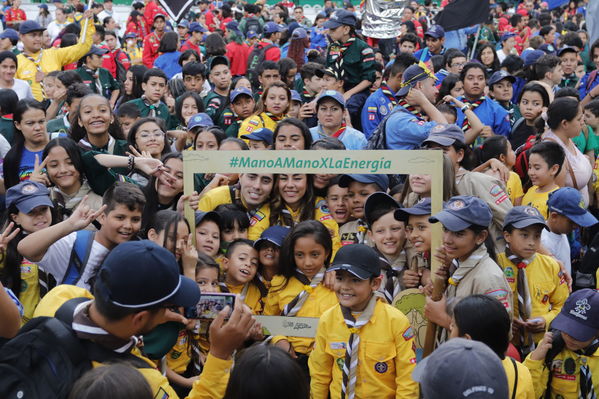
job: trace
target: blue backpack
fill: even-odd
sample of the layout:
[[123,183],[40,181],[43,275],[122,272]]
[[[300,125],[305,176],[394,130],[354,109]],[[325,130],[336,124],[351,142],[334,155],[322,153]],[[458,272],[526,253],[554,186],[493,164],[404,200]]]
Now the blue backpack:
[[91,251],[94,240],[95,232],[87,230],[80,230],[76,232],[76,237],[71,254],[68,267],[60,284],[65,284],[76,285],[84,274]]

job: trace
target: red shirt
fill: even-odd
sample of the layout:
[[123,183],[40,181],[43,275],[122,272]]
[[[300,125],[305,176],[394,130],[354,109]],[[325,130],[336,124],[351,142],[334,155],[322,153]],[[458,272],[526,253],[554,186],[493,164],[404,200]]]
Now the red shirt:
[[[281,56],[281,52],[280,48],[275,45],[275,47],[270,48],[266,50],[264,59],[267,61],[272,61],[277,62],[280,60]],[[261,41],[261,42],[257,43],[263,47],[264,47],[268,46],[273,44],[274,43]]]
[[133,21],[130,19],[127,25],[125,33],[135,33],[137,36],[137,38],[145,38],[150,32],[151,31],[147,28],[146,21],[144,20],[140,21],[137,23]]
[[145,9],[144,14],[145,21],[148,27],[153,27],[154,17],[158,14],[162,14],[166,16],[168,14],[153,0],[152,0],[146,5]]
[[158,50],[159,49],[161,36],[159,36],[154,31],[144,38],[143,45],[142,59],[145,66],[149,68],[153,68],[154,62],[159,55]]
[[27,18],[25,12],[21,9],[16,9],[12,7],[5,12],[5,20],[9,28],[13,26],[13,21],[17,21],[21,22],[27,20]]
[[[117,66],[116,61],[117,57],[120,62],[121,62],[127,71],[131,65],[129,58],[121,49],[115,49],[103,55],[102,67],[108,70],[115,79],[117,78],[116,71],[117,73]],[[107,45],[100,48],[108,49]]]
[[194,44],[189,40],[188,40],[181,46],[180,51],[181,52],[183,52],[190,49],[196,51],[201,58],[201,51],[200,47],[195,44]]
[[247,65],[248,57],[250,52],[250,48],[246,43],[240,44],[233,42],[229,42],[226,47],[227,50],[225,55],[230,61],[230,67],[231,75],[235,76],[240,75],[245,75],[247,71]]

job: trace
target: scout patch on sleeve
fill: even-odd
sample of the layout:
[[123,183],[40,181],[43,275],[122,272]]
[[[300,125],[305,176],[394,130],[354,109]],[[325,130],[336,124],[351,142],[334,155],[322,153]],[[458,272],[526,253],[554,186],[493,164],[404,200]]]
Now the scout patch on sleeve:
[[496,204],[499,204],[508,199],[508,196],[502,188],[498,185],[493,185],[489,191],[489,192],[494,198]]
[[154,399],[168,399],[169,397],[168,393],[167,393],[161,386],[154,397]]
[[403,332],[402,337],[407,341],[413,338],[414,337],[414,333],[412,327],[410,326]]
[[333,350],[342,350],[346,349],[346,343],[344,342],[331,342],[330,344],[330,348]]
[[504,307],[509,308],[508,293],[508,291],[502,289],[499,289],[491,291],[485,293],[485,295],[492,297],[500,301],[504,306]]
[[250,226],[253,226],[260,221],[265,217],[264,213],[258,211],[251,217],[250,222]]
[[373,49],[369,47],[365,48],[361,52],[363,56],[366,56],[370,54],[374,54]]

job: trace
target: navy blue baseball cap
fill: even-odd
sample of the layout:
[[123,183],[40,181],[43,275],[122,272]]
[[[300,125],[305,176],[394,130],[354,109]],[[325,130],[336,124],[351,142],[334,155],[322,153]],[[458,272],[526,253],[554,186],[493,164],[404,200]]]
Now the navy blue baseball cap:
[[409,208],[400,208],[395,211],[394,215],[395,219],[400,221],[407,222],[410,215],[422,216],[431,214],[431,198],[424,198],[411,207]]
[[249,98],[253,98],[252,92],[248,88],[242,87],[236,89],[232,91],[231,92],[229,97],[232,104],[240,95],[245,95],[251,97]]
[[599,291],[587,288],[572,292],[564,304],[560,312],[552,322],[550,327],[566,333],[578,341],[588,341],[596,337],[599,332]]
[[331,67],[327,67],[329,68],[319,68],[315,70],[315,75],[320,78],[322,78],[326,75],[333,77],[337,80],[340,80],[340,76],[339,72],[335,69]]
[[303,39],[308,37],[308,34],[305,28],[297,27],[293,32],[291,36],[294,39]]
[[432,25],[426,32],[424,35],[426,38],[426,36],[430,36],[437,39],[444,38],[445,34],[444,28],[440,25]]
[[338,250],[332,263],[328,270],[344,270],[349,272],[359,278],[365,280],[374,277],[379,277],[381,273],[381,261],[375,250],[368,246],[363,244],[350,244],[342,247]]
[[183,19],[177,24],[177,28],[182,27],[189,29],[189,27],[190,23],[187,20]]
[[[524,61],[524,67],[526,67],[535,64],[539,58],[546,54],[544,51],[540,50],[526,50],[522,53],[521,57]],[[515,77],[514,80],[515,82]]]
[[246,35],[248,39],[254,38],[258,36],[257,32],[253,31],[254,30],[249,30]]
[[568,218],[581,227],[589,227],[598,223],[598,220],[589,212],[587,210],[580,192],[572,187],[563,187],[550,193],[547,203],[549,213],[550,212],[556,212]]
[[134,309],[141,309],[162,305],[171,305],[184,307],[195,306],[200,298],[200,290],[196,282],[180,274],[178,262],[172,252],[148,240],[123,242],[111,250],[102,263],[95,282],[94,291],[113,305],[121,308]]
[[7,191],[5,200],[7,209],[14,204],[20,212],[27,214],[37,207],[44,206],[55,207],[49,197],[49,190],[42,184],[32,181],[23,181],[16,185],[11,187]]
[[492,74],[488,81],[488,86],[490,87],[495,84],[505,79],[509,80],[512,84],[516,81],[515,77],[510,74],[506,71],[502,70],[498,71],[497,71]]
[[19,33],[22,34],[26,34],[39,31],[39,32],[43,32],[45,29],[37,22],[33,20],[27,20],[23,22],[22,22],[19,27]]
[[370,228],[374,222],[371,217],[373,211],[381,209],[388,209],[391,211],[401,207],[401,205],[391,196],[384,192],[375,192],[368,196],[365,202],[364,207],[364,218]]
[[211,127],[215,125],[210,117],[210,116],[205,113],[199,113],[194,115],[189,119],[187,127],[187,130],[190,130],[196,127]]
[[131,32],[130,32],[126,34],[125,33],[124,39],[138,38],[137,37],[137,35],[135,33]]
[[274,132],[267,128],[260,128],[252,132],[252,133],[240,136],[240,138],[250,140],[259,141],[263,141],[268,145],[272,145],[273,141]]
[[264,33],[269,34],[280,32],[283,30],[280,25],[276,24],[275,22],[269,21],[264,25],[263,30]]
[[445,147],[452,145],[454,142],[458,141],[464,143],[465,139],[464,133],[461,128],[454,124],[438,124],[431,129],[428,138],[422,143],[422,147],[424,147],[430,143],[435,143]]
[[192,22],[189,26],[189,32],[206,32],[207,30],[200,24],[196,22]]
[[301,95],[295,90],[291,90],[291,100],[294,101],[302,102]]
[[221,55],[217,55],[210,58],[207,63],[207,69],[209,73],[215,66],[220,65],[224,65],[228,66],[230,65],[229,61],[227,57]]
[[327,98],[331,98],[337,102],[344,108],[346,107],[346,103],[344,98],[342,94],[337,91],[333,90],[325,90],[317,99],[317,105],[322,101]]
[[203,212],[205,211],[196,211],[195,214],[195,226],[198,226],[202,221],[206,220],[210,220],[214,222],[220,226],[220,220],[221,222],[220,216],[217,212],[213,211]]
[[576,47],[572,46],[565,46],[557,50],[557,55],[560,56],[567,52],[571,52],[578,53],[578,51]]
[[236,21],[230,21],[225,25],[226,29],[237,32],[237,33],[241,33],[239,29],[239,23]]
[[547,54],[555,54],[556,50],[554,46],[551,44],[544,44],[537,48]]
[[48,8],[48,5],[46,4],[41,4],[37,6],[39,7],[37,8],[41,8],[46,10],[47,12]]
[[425,65],[415,64],[410,66],[405,70],[403,75],[402,86],[396,94],[399,97],[403,97],[408,94],[409,91],[417,82],[422,81],[428,78],[436,79],[432,73]]
[[0,34],[0,39],[4,39],[8,38],[12,40],[13,41],[17,41],[19,40],[19,36],[17,32],[14,29],[8,28],[1,33]]
[[479,198],[471,196],[456,196],[449,199],[442,211],[430,217],[429,222],[434,223],[441,222],[446,229],[454,232],[461,231],[473,225],[487,227],[491,224],[492,218],[492,213],[488,205]]
[[365,184],[375,184],[384,192],[388,190],[389,182],[388,176],[383,174],[347,174],[341,176],[339,180],[339,186],[342,188],[347,188],[352,181],[356,181]]
[[502,34],[501,39],[500,39],[502,42],[508,40],[509,38],[517,36],[517,34],[513,32],[504,32],[506,33]]
[[522,229],[534,225],[541,225],[547,229],[547,226],[544,218],[536,208],[529,206],[514,206],[506,215],[504,221],[504,231],[507,226],[511,226],[517,229]]
[[261,235],[259,239],[254,242],[254,248],[258,250],[262,244],[269,242],[281,248],[285,239],[291,230],[290,227],[286,226],[275,225],[270,227],[264,231]]
[[343,25],[351,26],[355,26],[357,22],[356,17],[354,13],[343,9],[339,9],[334,11],[331,15],[328,21],[326,21],[323,25],[325,29],[335,29]]
[[102,56],[107,53],[109,52],[109,50],[105,48],[101,48],[94,45],[92,45],[89,51],[85,54],[84,58],[85,57],[92,55],[95,55]]

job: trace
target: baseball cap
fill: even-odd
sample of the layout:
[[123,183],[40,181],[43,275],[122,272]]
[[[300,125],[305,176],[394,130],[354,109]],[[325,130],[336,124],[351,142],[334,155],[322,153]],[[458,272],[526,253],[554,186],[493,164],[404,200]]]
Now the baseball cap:
[[135,33],[131,32],[126,34],[125,33],[124,39],[138,38],[137,37],[137,35]]
[[55,207],[49,197],[49,190],[42,184],[32,181],[23,181],[16,185],[11,187],[7,191],[5,200],[7,208],[14,204],[20,212],[27,214],[37,207],[44,206]]
[[455,232],[463,230],[473,225],[488,227],[492,220],[492,213],[488,205],[479,198],[471,196],[456,196],[449,199],[442,211],[430,217],[429,222],[434,223],[441,222],[446,229]]
[[264,25],[263,30],[264,33],[268,34],[280,32],[282,31],[282,28],[277,24],[275,22],[269,21]]
[[95,55],[102,56],[107,53],[109,52],[109,50],[105,48],[101,48],[94,45],[92,45],[89,51],[85,54],[84,58],[85,57],[92,55]]
[[400,204],[391,196],[384,192],[375,192],[368,196],[365,202],[364,207],[364,218],[370,228],[373,222],[372,217],[372,212],[381,209],[395,209],[400,208]]
[[154,21],[158,18],[160,17],[164,19],[166,22],[166,16],[164,14],[160,13],[156,14],[153,18],[153,22]]
[[444,38],[445,34],[444,28],[440,25],[432,25],[426,32],[424,36],[430,36],[437,39]]
[[554,46],[551,44],[544,44],[537,48],[547,54],[555,54],[556,50]]
[[400,221],[407,222],[410,215],[415,215],[419,216],[431,214],[431,198],[424,198],[417,202],[416,204],[409,208],[400,208],[395,211],[394,215],[395,219]]
[[213,211],[204,212],[202,211],[196,211],[195,214],[195,226],[198,226],[204,219],[213,221],[220,226],[220,217],[218,213]]
[[545,52],[541,50],[526,50],[522,53],[521,57],[524,61],[524,67],[526,67],[535,64],[538,59],[542,56],[545,55]]
[[586,210],[584,201],[579,191],[571,187],[563,187],[550,193],[547,203],[548,209],[549,212],[554,211],[568,218],[578,225],[584,227],[591,227],[599,222],[591,213]]
[[430,70],[422,63],[420,64],[415,64],[410,66],[404,71],[402,85],[400,89],[396,94],[396,96],[401,97],[407,95],[409,91],[417,82],[422,81],[428,78],[434,78],[434,76]]
[[504,219],[504,231],[507,226],[512,226],[517,229],[521,229],[533,225],[541,225],[547,229],[547,226],[544,218],[536,208],[529,206],[515,206],[507,213]]
[[592,289],[584,289],[572,292],[564,304],[560,312],[555,318],[551,324],[551,328],[564,332],[579,341],[587,341],[596,336],[599,331],[599,291]]
[[565,46],[557,50],[557,55],[560,56],[567,52],[571,52],[578,53],[578,50],[573,46]]
[[19,31],[20,34],[27,34],[33,32],[42,31],[46,30],[41,25],[35,21],[31,20],[27,20],[20,24]]
[[196,22],[192,22],[189,26],[189,31],[192,32],[206,32],[207,30],[200,24]]
[[187,127],[187,130],[190,130],[196,127],[211,127],[215,125],[210,117],[210,116],[205,113],[199,113],[194,115],[189,119]]
[[243,87],[231,91],[230,96],[230,100],[232,104],[240,95],[245,95],[250,97],[253,98],[252,92],[247,88]]
[[239,23],[236,21],[230,21],[225,25],[226,29],[233,31],[240,32],[239,27]]
[[290,231],[290,227],[286,226],[275,225],[270,227],[263,231],[259,239],[255,241],[253,245],[255,249],[259,249],[262,244],[269,242],[281,248],[286,237]]
[[331,15],[328,21],[324,22],[324,29],[335,29],[338,27],[343,25],[354,26],[356,25],[357,21],[355,14],[346,10],[340,9],[334,11]]
[[507,71],[501,70],[493,73],[489,79],[488,84],[489,87],[505,79],[509,80],[512,84],[516,81],[515,77],[510,74]]
[[478,341],[461,338],[453,338],[439,346],[431,355],[421,360],[412,373],[412,378],[420,384],[422,396],[427,399],[465,398],[470,399],[508,399],[508,384],[505,370],[499,357],[485,344]]
[[230,66],[229,61],[227,57],[220,55],[216,55],[218,56],[211,57],[208,61],[208,72],[210,72],[215,66],[219,65],[223,65]]
[[291,90],[291,100],[294,101],[302,102],[301,95],[295,90]]
[[301,26],[297,21],[292,21],[287,27],[288,35],[291,36],[292,36],[294,31]]
[[299,27],[301,28],[296,28],[293,32],[291,36],[294,39],[302,39],[307,38],[307,31],[303,28]]
[[43,9],[48,10],[48,5],[46,4],[42,4],[38,5],[38,8],[42,8]]
[[75,8],[71,5],[65,5],[65,8],[64,6],[63,10],[65,14],[70,14],[75,12]]
[[501,35],[501,40],[502,42],[508,40],[509,38],[517,36],[516,33],[512,32],[506,32]]
[[8,38],[14,41],[17,40],[19,40],[19,36],[17,32],[14,29],[8,28],[1,33],[0,34],[0,39],[3,39]]
[[185,307],[194,306],[200,298],[200,291],[196,282],[179,274],[179,266],[175,257],[170,251],[148,240],[123,242],[111,250],[104,260],[96,278],[94,289],[110,303],[118,307],[132,309],[140,309],[162,304],[166,304]]
[[190,25],[188,21],[186,20],[181,20],[177,25],[177,27],[180,27],[189,28],[189,24]]
[[326,90],[318,97],[317,101],[317,105],[322,101],[327,98],[331,98],[337,102],[345,109],[346,105],[344,98],[342,94],[334,90]]
[[427,145],[427,143],[435,143],[445,147],[451,145],[457,141],[464,143],[465,141],[465,137],[463,131],[457,125],[453,124],[438,124],[431,129],[428,137],[422,144],[423,147]]
[[339,186],[342,188],[347,188],[352,181],[356,181],[365,184],[376,184],[380,189],[380,191],[387,191],[389,184],[389,180],[387,175],[381,174],[347,174],[341,176],[339,180]]
[[328,270],[345,270],[363,280],[373,277],[378,277],[381,273],[381,262],[377,253],[369,246],[362,244],[350,244],[340,248],[337,252],[332,264]]
[[258,141],[263,141],[268,145],[272,145],[274,135],[273,131],[267,128],[261,128],[256,130],[249,134],[243,135],[240,137],[243,139]]
[[327,67],[329,68],[320,68],[315,70],[315,74],[318,78],[322,78],[326,75],[332,76],[333,77],[337,80],[341,79],[337,70],[331,67]]
[[248,39],[254,38],[258,36],[256,32],[252,30],[249,30],[246,35]]

